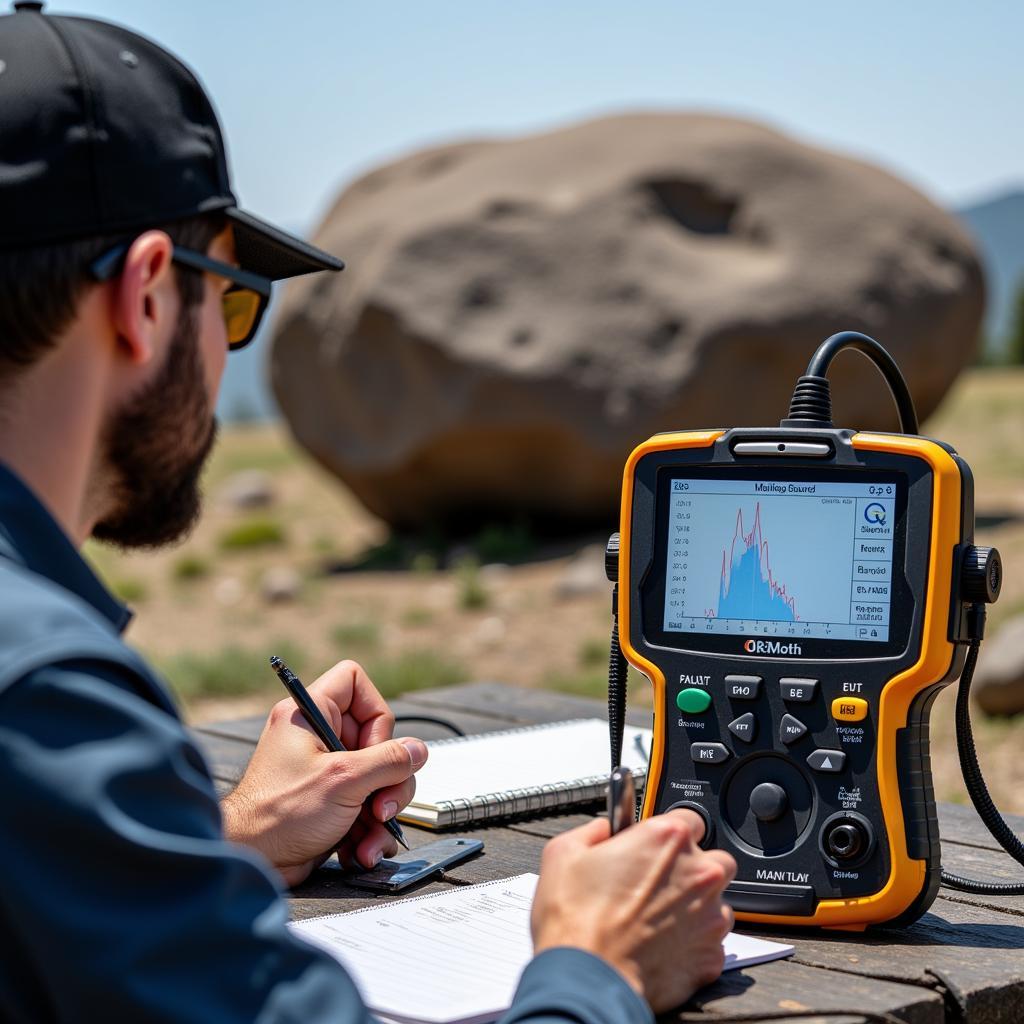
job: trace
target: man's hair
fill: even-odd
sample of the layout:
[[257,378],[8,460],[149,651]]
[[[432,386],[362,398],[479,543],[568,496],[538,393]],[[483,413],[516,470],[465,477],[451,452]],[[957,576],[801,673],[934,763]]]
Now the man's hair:
[[[83,292],[93,281],[88,267],[104,252],[132,238],[120,235],[49,244],[13,250],[0,250],[0,382],[6,381],[44,356],[73,319]],[[226,221],[222,214],[207,214],[153,227],[167,233],[174,244],[205,253],[211,242],[224,228]],[[203,293],[202,274],[175,265],[177,284],[185,311],[200,303]]]

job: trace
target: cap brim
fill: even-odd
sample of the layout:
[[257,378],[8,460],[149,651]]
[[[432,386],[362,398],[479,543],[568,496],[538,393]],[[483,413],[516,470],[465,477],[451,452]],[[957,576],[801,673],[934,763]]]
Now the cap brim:
[[339,271],[344,269],[344,262],[246,211],[232,207],[224,210],[232,226],[238,263],[243,268],[273,280],[278,280],[324,270]]

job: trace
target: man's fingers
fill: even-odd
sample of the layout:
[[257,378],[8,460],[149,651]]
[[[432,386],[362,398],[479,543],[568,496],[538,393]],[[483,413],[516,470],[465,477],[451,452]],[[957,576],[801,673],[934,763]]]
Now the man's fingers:
[[382,824],[377,823],[368,827],[366,833],[360,840],[355,848],[355,859],[362,867],[371,868],[384,858],[394,856],[399,850],[398,842],[387,830]]
[[328,779],[346,803],[363,802],[373,793],[379,790],[402,784],[427,761],[427,748],[422,741],[409,737],[398,740],[391,740],[361,749],[331,755],[328,771]]
[[[336,704],[338,712],[352,717],[359,725],[358,740],[350,746],[364,747],[381,743],[391,738],[394,726],[394,717],[386,702],[374,686],[364,670],[358,663],[349,660],[338,663],[318,678],[309,690]],[[335,724],[337,730],[342,728],[340,718]]]
[[374,794],[372,801],[372,815],[378,821],[386,821],[394,818],[399,811],[410,803],[415,793],[416,785],[415,777],[410,777],[401,784],[383,789]]

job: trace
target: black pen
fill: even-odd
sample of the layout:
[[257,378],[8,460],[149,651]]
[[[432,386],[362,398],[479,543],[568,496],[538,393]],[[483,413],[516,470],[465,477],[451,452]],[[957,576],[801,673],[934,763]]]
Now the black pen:
[[614,836],[635,822],[636,806],[635,784],[631,771],[627,768],[619,766],[613,770],[610,777],[607,798],[607,811],[610,824],[610,835]]
[[[334,752],[345,752],[347,748],[342,743],[320,711],[297,676],[287,667],[279,657],[275,656],[270,659],[271,665],[300,710],[307,722],[327,748]],[[406,850],[410,849],[402,831],[396,820],[392,819],[383,823],[387,829]]]

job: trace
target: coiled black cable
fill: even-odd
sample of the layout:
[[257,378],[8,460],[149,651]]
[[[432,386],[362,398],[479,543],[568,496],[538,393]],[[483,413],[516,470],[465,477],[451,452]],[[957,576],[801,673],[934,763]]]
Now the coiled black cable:
[[[1019,863],[1024,864],[1024,844],[1010,828],[994,805],[981,771],[974,742],[969,703],[970,691],[980,646],[980,640],[971,640],[960,681],[956,704],[955,718],[958,755],[965,784],[973,804],[986,827],[1004,850]],[[950,888],[971,893],[987,895],[1024,895],[1024,883],[990,883],[961,876],[943,870],[941,874],[942,884]]]
[[618,631],[618,619],[616,614],[613,618],[610,647],[609,667],[608,705],[611,769],[614,770],[620,766],[622,751],[626,709],[628,664],[621,650]]

